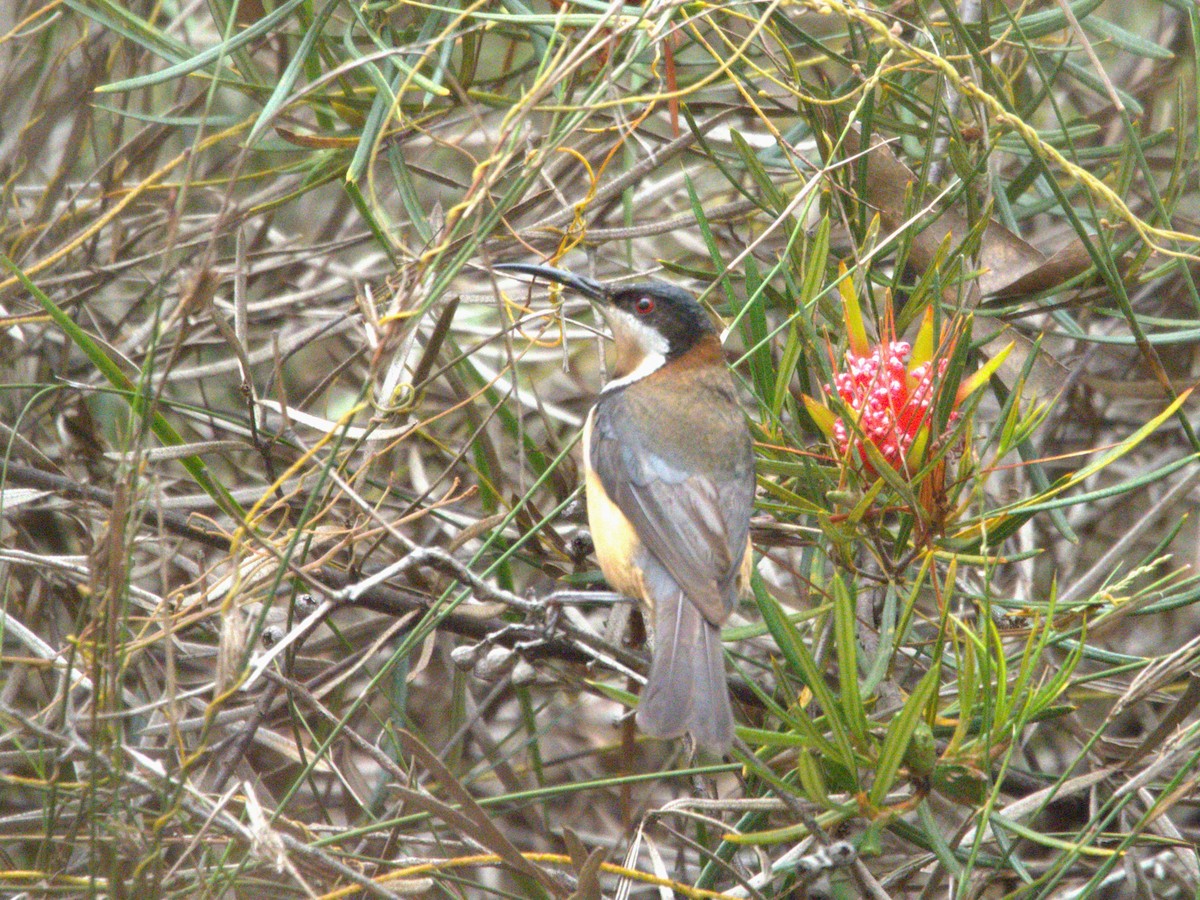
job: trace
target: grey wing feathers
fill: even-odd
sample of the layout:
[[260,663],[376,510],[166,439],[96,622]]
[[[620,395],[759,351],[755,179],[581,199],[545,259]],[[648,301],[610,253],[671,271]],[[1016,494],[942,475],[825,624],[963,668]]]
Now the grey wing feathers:
[[714,471],[690,471],[671,463],[654,443],[656,435],[620,426],[618,418],[602,405],[597,411],[590,452],[591,461],[608,495],[631,522],[647,550],[661,562],[709,621],[718,625],[727,620],[735,598],[735,583],[745,551],[754,492],[753,462],[748,435],[726,454]]

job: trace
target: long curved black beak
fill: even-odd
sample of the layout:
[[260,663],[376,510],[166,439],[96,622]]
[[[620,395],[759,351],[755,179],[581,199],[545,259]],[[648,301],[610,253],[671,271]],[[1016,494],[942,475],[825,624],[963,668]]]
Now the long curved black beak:
[[494,264],[494,270],[525,274],[538,278],[555,282],[574,289],[590,299],[603,302],[610,294],[603,284],[592,279],[574,274],[568,271],[547,266],[519,263]]

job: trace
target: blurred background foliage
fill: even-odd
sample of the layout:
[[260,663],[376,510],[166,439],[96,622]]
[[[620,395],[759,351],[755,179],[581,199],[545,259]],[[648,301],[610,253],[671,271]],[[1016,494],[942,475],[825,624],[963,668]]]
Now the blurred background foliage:
[[[0,637],[0,885],[26,895],[583,897],[1185,897],[1197,892],[1197,777],[1196,449],[1188,392],[1197,375],[1197,6],[1188,0],[952,0],[603,3],[13,0],[0,11]],[[719,319],[756,439],[759,481],[754,594],[724,632],[745,746],[719,764],[637,735],[628,716],[646,656],[590,558],[579,480],[578,429],[603,379],[602,325],[583,300],[492,275],[494,261],[550,261],[605,280],[651,275],[692,287]],[[852,356],[903,338],[935,374],[928,417],[905,464],[890,466],[850,423],[850,446],[829,436],[832,420],[851,413],[832,386]]]

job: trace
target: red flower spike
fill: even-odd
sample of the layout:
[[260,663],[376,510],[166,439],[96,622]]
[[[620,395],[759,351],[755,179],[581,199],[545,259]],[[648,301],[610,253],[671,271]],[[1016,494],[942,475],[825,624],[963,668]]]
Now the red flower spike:
[[[866,472],[876,473],[861,440],[870,441],[889,465],[898,470],[903,467],[922,427],[927,425],[933,396],[934,362],[926,361],[909,370],[910,345],[902,341],[886,340],[864,356],[847,350],[843,371],[835,375],[834,384],[826,387],[830,393],[835,392],[852,412],[857,429],[851,428],[839,417],[832,423],[832,438],[840,453],[849,454],[853,446]],[[944,358],[936,362],[937,376],[943,375],[948,361]]]
[[[844,264],[839,266],[839,293],[843,302],[843,322],[848,346],[840,365],[830,345],[829,349],[834,383],[825,386],[826,395],[836,394],[849,412],[843,419],[826,403],[805,396],[805,407],[822,432],[843,457],[855,459],[857,467],[866,474],[878,475],[875,463],[881,458],[896,471],[920,469],[932,440],[931,406],[935,400],[934,381],[944,375],[957,337],[945,326],[935,335],[933,308],[926,310],[913,344],[896,340],[890,301],[886,305],[877,346],[868,339],[860,303]],[[961,385],[954,399],[953,408],[981,386],[1002,361],[1006,351]],[[952,411],[949,421],[954,421],[958,414]]]

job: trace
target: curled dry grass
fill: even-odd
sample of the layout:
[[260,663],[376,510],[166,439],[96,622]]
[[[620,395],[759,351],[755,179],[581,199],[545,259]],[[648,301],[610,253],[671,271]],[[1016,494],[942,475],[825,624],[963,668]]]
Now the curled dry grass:
[[[782,896],[800,885],[841,896],[1192,896],[1200,879],[1195,850],[1195,524],[1185,517],[1197,480],[1187,391],[1194,379],[1197,11],[1187,2],[645,4],[173,3],[15,2],[0,13],[0,306],[2,347],[0,798],[4,889],[36,895],[602,896]],[[606,629],[611,603],[540,601],[550,590],[599,586],[581,531],[577,431],[599,382],[598,324],[580,302],[493,278],[490,262],[549,257],[605,278],[650,272],[698,287],[722,321],[756,435],[760,477],[756,595],[726,632],[747,744],[736,763],[692,762],[680,748],[642,741],[617,718],[645,661]],[[902,332],[929,310],[959,330],[949,380],[1016,343],[987,390],[955,421],[970,445],[947,442],[915,477],[867,484],[831,455],[805,410],[844,349],[843,297],[859,298],[872,329],[891,308]]]

